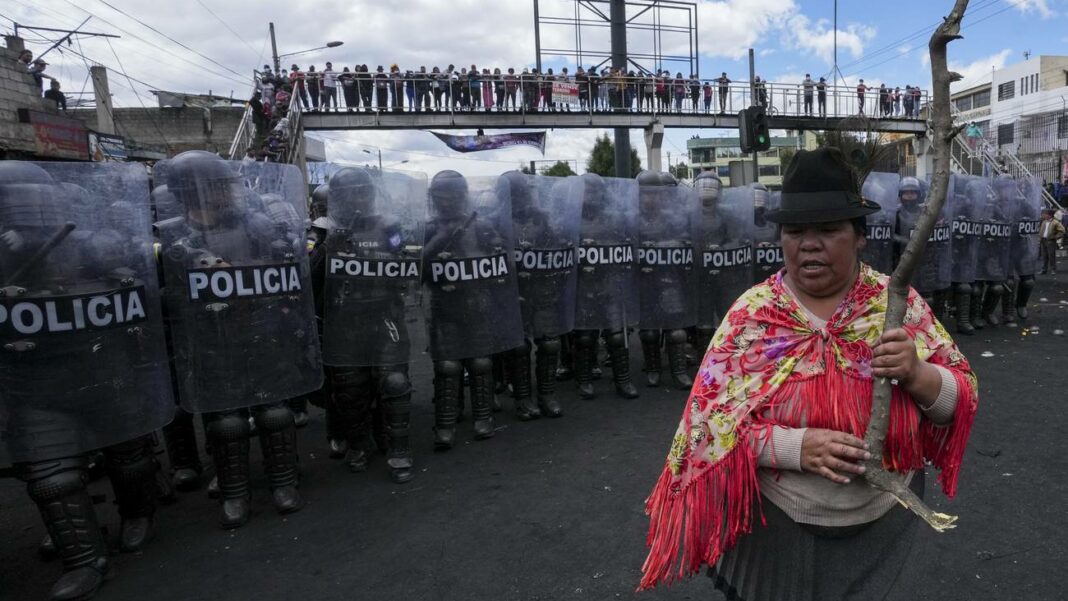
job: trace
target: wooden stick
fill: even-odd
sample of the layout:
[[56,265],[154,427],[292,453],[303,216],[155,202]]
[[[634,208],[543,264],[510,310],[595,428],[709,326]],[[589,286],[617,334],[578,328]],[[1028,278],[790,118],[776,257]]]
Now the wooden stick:
[[[950,146],[952,139],[958,132],[953,126],[950,104],[950,84],[963,78],[959,75],[948,70],[947,47],[950,42],[961,38],[960,24],[968,5],[969,0],[955,0],[955,4],[950,14],[931,36],[929,46],[933,86],[929,114],[933,153],[934,172],[926,206],[888,284],[888,300],[884,331],[901,328],[906,311],[909,286],[913,272],[940,215],[946,199],[950,175]],[[865,462],[865,479],[874,487],[893,494],[903,506],[913,511],[939,532],[954,527],[955,516],[935,512],[883,467],[883,455],[890,414],[891,382],[886,378],[878,378],[874,384],[871,419],[865,436],[872,458]]]

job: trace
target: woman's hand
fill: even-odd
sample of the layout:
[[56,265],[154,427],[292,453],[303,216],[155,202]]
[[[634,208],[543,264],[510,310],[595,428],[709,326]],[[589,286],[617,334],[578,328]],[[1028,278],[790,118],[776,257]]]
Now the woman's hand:
[[873,350],[872,368],[874,377],[883,377],[897,380],[900,385],[909,388],[916,378],[920,368],[921,363],[916,352],[915,344],[912,339],[903,328],[897,328],[884,332],[879,343]]
[[866,469],[858,463],[871,457],[866,448],[864,441],[850,434],[833,430],[814,428],[807,428],[803,438],[801,450],[801,467],[803,471],[820,475],[838,484],[849,484],[850,478],[841,473],[861,475]]

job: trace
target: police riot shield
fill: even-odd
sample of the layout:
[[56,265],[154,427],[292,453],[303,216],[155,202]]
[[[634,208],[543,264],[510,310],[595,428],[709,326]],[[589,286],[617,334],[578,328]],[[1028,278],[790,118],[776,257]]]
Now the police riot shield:
[[331,176],[326,207],[333,227],[313,256],[314,279],[321,302],[323,363],[332,366],[383,366],[409,363],[411,355],[411,342],[406,321],[409,307],[418,306],[419,249],[423,243],[426,190],[426,178],[422,174],[372,171],[361,167],[338,170]]
[[605,178],[588,172],[580,177],[581,195],[580,243],[577,257],[578,269],[575,324],[575,329],[592,330],[596,329],[619,330],[637,325],[640,317],[635,259],[638,236],[638,186],[636,180],[620,178]]
[[317,337],[308,259],[304,243],[306,195],[300,172],[294,166],[271,163],[225,161],[209,154],[193,151],[159,163],[154,178],[157,184],[165,183],[183,209],[183,215],[157,223],[160,237],[177,380],[182,405],[191,412],[222,411],[284,400],[318,389],[322,382],[322,365]]
[[507,186],[510,192],[516,265],[521,309],[525,334],[534,338],[559,336],[574,330],[575,296],[577,277],[576,263],[582,198],[582,186],[578,177],[563,178],[527,175],[514,171],[502,175],[498,185]]
[[639,185],[639,244],[637,249],[638,283],[641,316],[640,327],[644,329],[675,329],[693,326],[697,323],[696,299],[697,273],[695,266],[695,253],[696,227],[699,221],[696,191],[689,186],[667,185]]
[[777,225],[763,218],[766,213],[779,208],[782,193],[777,191],[770,194],[762,184],[752,184],[742,189],[746,191],[754,208],[754,229],[753,234],[754,260],[754,283],[762,283],[781,269],[785,263]]
[[1041,178],[1032,176],[1017,181],[1019,191],[1012,216],[1014,225],[1010,254],[1011,260],[1011,276],[1032,276],[1039,272],[1040,266],[1039,246],[1040,242],[1041,212],[1043,206],[1042,185]]
[[898,207],[898,190],[901,179],[897,173],[870,172],[864,181],[861,193],[864,198],[879,204],[881,208],[879,212],[867,216],[866,244],[860,259],[879,272],[887,274],[892,272],[895,262],[893,231]]
[[[955,182],[951,179],[943,207],[931,235],[914,271],[912,285],[920,294],[927,294],[948,288],[952,281],[952,260],[951,251],[952,233],[951,204],[954,194],[953,186]],[[899,247],[895,255],[899,258],[904,246],[911,237],[919,218],[926,206],[930,189],[928,181],[919,181],[919,190],[915,205],[902,198],[898,213],[897,223],[899,240]]]
[[[979,234],[982,227],[977,214],[978,206],[971,198],[987,187],[980,177],[974,176],[964,176],[951,174],[951,188],[953,192],[950,204],[952,236],[951,246],[952,266],[951,274],[953,283],[970,283],[975,281],[979,242]],[[975,192],[968,192],[974,188]]]
[[426,289],[424,298],[431,355],[434,360],[456,360],[490,355],[520,346],[524,341],[514,260],[510,193],[507,186],[497,186],[497,178],[467,178],[454,171],[441,171],[432,178],[428,192],[428,213],[422,259],[422,276]]
[[124,163],[35,163],[0,160],[0,465],[74,456],[147,434],[169,423],[175,406],[171,391],[151,226],[147,175],[141,165]]
[[1009,277],[1011,264],[1009,254],[1011,248],[1013,224],[1012,215],[1013,205],[1020,193],[1014,180],[1006,175],[993,180],[982,178],[983,188],[976,186],[969,191],[972,200],[978,204],[977,215],[981,224],[976,273],[976,279],[983,281],[1003,281]]
[[701,198],[698,234],[698,253],[695,259],[698,271],[698,327],[713,328],[723,318],[734,301],[752,285],[753,275],[753,234],[754,226],[752,196],[747,188],[728,188],[720,191],[719,198]]

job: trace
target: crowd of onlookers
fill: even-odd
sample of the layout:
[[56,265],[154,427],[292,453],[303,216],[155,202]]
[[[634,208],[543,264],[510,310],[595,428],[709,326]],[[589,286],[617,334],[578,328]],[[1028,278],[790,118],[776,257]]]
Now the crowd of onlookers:
[[[544,111],[618,112],[720,114],[739,109],[738,103],[748,104],[749,82],[734,84],[725,72],[712,80],[665,71],[646,73],[609,68],[546,69],[544,73],[535,68],[511,69],[447,66],[402,71],[398,65],[377,66],[373,71],[365,64],[337,69],[328,61],[320,71],[313,65],[304,70],[294,63],[288,73],[272,73],[268,65],[260,75],[259,89],[264,106],[278,103],[267,95],[295,94],[305,111],[432,112],[483,111],[539,112]],[[752,84],[756,102],[770,110],[812,116],[827,116],[827,94],[849,95],[848,89],[831,87],[824,77],[814,81],[808,74],[800,84],[774,84],[769,93],[769,83],[757,76]],[[856,89],[858,110],[879,117],[918,117],[923,92],[917,87],[889,88],[882,84],[878,90],[878,108],[864,105],[869,88],[861,80]],[[272,118],[270,106],[266,118]]]
[[[55,103],[58,109],[67,110],[67,100],[61,89],[61,84],[57,79],[45,73],[48,63],[41,58],[34,59],[32,50],[24,49],[19,54],[17,59],[20,68],[24,69],[33,77],[38,93],[42,97]],[[50,80],[49,89],[44,91],[44,79]]]

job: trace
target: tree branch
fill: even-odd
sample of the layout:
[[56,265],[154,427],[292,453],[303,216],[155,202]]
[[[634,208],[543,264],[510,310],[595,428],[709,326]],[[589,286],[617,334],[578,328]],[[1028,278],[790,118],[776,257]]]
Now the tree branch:
[[[950,146],[954,132],[950,103],[950,84],[961,78],[948,70],[947,47],[950,42],[961,38],[960,25],[970,0],[956,0],[951,13],[935,31],[929,41],[929,48],[932,76],[932,99],[929,112],[930,118],[934,171],[926,206],[890,280],[884,331],[901,327],[906,312],[909,283],[946,200],[950,174]],[[893,494],[901,503],[921,517],[938,532],[953,527],[956,517],[935,512],[891,475],[883,466],[884,448],[890,416],[891,384],[887,378],[878,378],[874,384],[871,419],[865,436],[872,458],[865,463],[865,479],[874,487]]]

